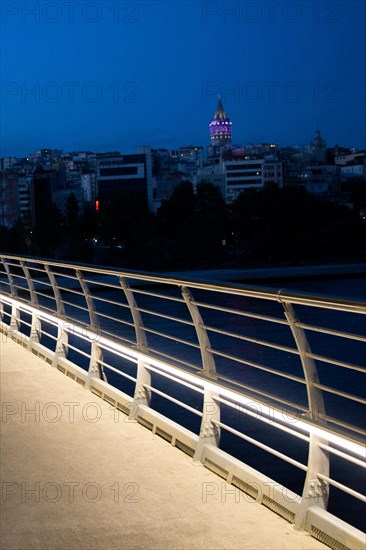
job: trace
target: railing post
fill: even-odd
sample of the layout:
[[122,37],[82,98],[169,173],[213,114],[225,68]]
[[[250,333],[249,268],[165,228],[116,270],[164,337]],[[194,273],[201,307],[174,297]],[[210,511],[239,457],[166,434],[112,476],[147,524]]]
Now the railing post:
[[33,280],[30,274],[29,269],[24,260],[18,260],[22,268],[26,278],[30,295],[31,300],[31,304],[35,309],[32,313],[32,317],[30,335],[28,343],[28,349],[32,349],[32,343],[40,343],[41,325],[41,321],[39,317],[36,313],[36,310],[38,310],[38,299]]
[[[124,276],[119,277],[119,282],[125,294],[127,302],[129,306],[134,325],[136,340],[136,344],[138,351],[144,352],[146,355],[148,352],[148,345],[145,331],[144,331],[142,318],[137,306],[137,304],[133,292]],[[137,367],[137,376],[134,395],[134,403],[137,407],[132,407],[130,413],[130,417],[135,417],[138,412],[138,405],[144,405],[149,406],[151,399],[151,392],[144,386],[151,385],[151,376],[150,371],[146,368],[145,363],[139,357]]]
[[[91,343],[91,353],[88,374],[85,384],[85,389],[90,389],[93,377],[106,380],[106,377],[103,371],[102,365],[100,363],[103,357],[103,353],[101,348],[98,344],[98,340],[93,340]],[[91,328],[98,334],[99,330],[99,324],[95,309],[94,301],[90,291],[88,283],[85,280],[81,270],[76,270],[76,273],[87,304]]]
[[[53,367],[57,367],[58,359],[60,357],[66,358],[68,350],[68,334],[63,323],[60,322],[57,327],[58,329],[56,345],[54,354],[54,358],[52,364]],[[50,281],[54,295],[56,306],[57,313],[59,317],[65,318],[65,313],[64,306],[60,290],[58,286],[56,278],[48,264],[44,264],[44,267]]]
[[[19,309],[13,302],[12,306],[10,324],[9,328],[9,332],[10,336],[15,333],[19,332],[20,324],[20,313]],[[10,269],[9,265],[7,263],[5,258],[1,257],[9,283],[11,294],[13,298],[17,297],[17,290],[14,284],[13,276]]]
[[[329,477],[329,453],[321,448],[319,444],[328,444],[328,442],[311,432],[310,437],[308,456],[307,472],[304,484],[301,502],[295,518],[295,528],[302,528],[304,525],[308,508],[315,505],[327,510],[329,494],[329,484],[318,477],[319,473]],[[318,374],[314,360],[308,356],[311,351],[305,332],[299,325],[299,320],[292,305],[284,301],[279,294],[279,298],[284,308],[284,312],[298,349],[306,383],[310,419],[318,424],[325,423],[323,419],[325,416],[325,406],[322,391],[313,385],[319,382]]]
[[[218,447],[220,440],[220,428],[211,421],[220,421],[220,403],[215,398],[216,395],[209,389],[205,386],[203,404],[203,414],[201,423],[199,440],[195,451],[194,458],[195,462],[201,461],[204,446],[210,444]],[[199,310],[195,303],[192,295],[189,289],[185,286],[181,286],[181,291],[189,312],[194,324],[200,348],[204,376],[212,380],[216,380],[216,368],[214,356],[210,350],[211,348],[210,341]]]

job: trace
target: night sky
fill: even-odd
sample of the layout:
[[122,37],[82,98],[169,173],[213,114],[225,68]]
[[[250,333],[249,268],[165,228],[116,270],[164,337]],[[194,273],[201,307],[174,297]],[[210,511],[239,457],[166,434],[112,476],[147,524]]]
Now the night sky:
[[318,125],[328,146],[341,145],[365,149],[366,118],[365,59],[366,5],[363,0],[327,1],[300,0],[284,2],[271,0],[234,2],[130,1],[57,1],[19,2],[1,0],[1,155],[23,156],[42,147],[79,150],[132,152],[139,145],[174,148],[180,145],[209,145],[208,126],[216,107],[218,93],[233,124],[233,140],[234,144],[272,142],[283,146],[308,143],[312,138]]

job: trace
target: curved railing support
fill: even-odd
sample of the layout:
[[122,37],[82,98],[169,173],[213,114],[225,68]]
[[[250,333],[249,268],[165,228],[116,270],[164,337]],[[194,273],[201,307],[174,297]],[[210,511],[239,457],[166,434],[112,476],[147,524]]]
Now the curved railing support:
[[[98,338],[94,338],[91,342],[91,348],[90,359],[87,378],[85,384],[85,389],[90,389],[92,384],[92,379],[95,378],[106,380],[105,374],[102,367],[101,362],[103,358],[103,352],[101,348],[98,344]],[[88,284],[85,280],[81,270],[76,270],[76,274],[86,301],[90,321],[90,325],[94,333],[98,334],[100,333],[98,320],[96,312],[93,298],[90,292]]]
[[201,356],[202,360],[203,372],[206,376],[216,380],[216,368],[214,356],[210,350],[211,347],[208,334],[203,322],[200,312],[197,306],[195,305],[193,296],[187,287],[181,286],[181,291],[194,325],[200,347]]
[[205,445],[212,445],[219,448],[221,431],[217,422],[220,422],[220,403],[214,398],[218,396],[207,387],[205,387],[204,393],[202,421],[201,422],[199,438],[195,451],[193,459],[196,462],[201,462],[203,452]]
[[35,313],[39,305],[34,283],[30,273],[29,269],[24,260],[20,260],[19,263],[22,268],[27,281],[28,289],[30,294],[31,302],[32,306],[35,308],[32,313],[30,336],[28,342],[28,348],[32,350],[33,343],[39,343],[42,330],[40,317]]
[[[57,367],[58,359],[60,357],[67,358],[68,348],[68,334],[66,330],[65,324],[58,323],[58,327],[57,338],[54,356],[52,364],[53,367]],[[64,305],[59,287],[58,288],[57,280],[49,265],[44,263],[44,267],[50,281],[52,288],[56,305],[57,315],[62,318],[65,318],[65,312]]]
[[13,274],[12,274],[9,266],[7,263],[6,259],[2,256],[1,255],[1,260],[4,266],[5,272],[7,276],[10,289],[10,292],[12,297],[16,297],[17,295],[17,291],[15,286],[14,285]]
[[[324,509],[327,509],[329,495],[329,485],[318,477],[319,473],[329,477],[329,453],[320,447],[320,443],[327,445],[328,442],[311,433],[309,445],[308,456],[307,472],[303,488],[302,499],[295,518],[295,527],[300,528],[304,526],[307,511],[311,506],[316,505]],[[285,315],[295,341],[299,354],[306,383],[310,419],[319,424],[325,416],[325,406],[322,391],[313,384],[319,383],[319,379],[317,369],[314,360],[309,356],[311,349],[304,330],[299,325],[299,320],[292,304],[284,301],[278,296],[283,306]]]
[[[13,303],[11,313],[11,317],[9,329],[9,334],[11,335],[19,332],[20,326],[20,311]],[[8,264],[7,263],[5,258],[1,257],[8,280],[12,298],[17,296],[17,290],[14,284],[13,275]]]
[[[145,331],[144,331],[142,318],[133,293],[125,277],[119,277],[119,282],[124,293],[129,307],[134,325],[137,349],[142,352],[148,353],[148,345]],[[151,384],[151,376],[150,371],[145,367],[145,362],[138,358],[137,371],[137,376],[134,395],[134,405],[130,411],[130,417],[135,417],[138,412],[139,405],[145,405],[149,406],[151,399],[151,392],[148,388]]]
[[[194,461],[200,461],[202,456],[204,446],[210,444],[218,447],[220,440],[220,427],[211,421],[220,422],[220,403],[215,398],[215,394],[206,386],[204,393],[202,422],[201,423],[199,439],[194,456]],[[181,286],[181,291],[193,322],[199,343],[204,375],[211,379],[216,380],[216,366],[214,357],[211,351],[211,344],[199,310],[194,301],[193,295],[187,287]]]

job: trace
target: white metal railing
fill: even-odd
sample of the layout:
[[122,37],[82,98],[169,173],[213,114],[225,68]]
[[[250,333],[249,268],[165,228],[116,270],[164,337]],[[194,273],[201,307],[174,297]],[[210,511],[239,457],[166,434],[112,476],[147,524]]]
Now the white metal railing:
[[[194,434],[194,421],[182,428],[179,415],[171,416],[168,408],[163,405],[165,432],[171,428],[174,442],[185,432],[185,446],[193,449],[194,459],[209,463],[208,454],[219,454],[223,432],[254,446],[305,473],[301,498],[293,498],[291,519],[299,527],[307,527],[307,512],[315,507],[327,510],[330,485],[364,504],[366,500],[359,487],[329,475],[333,459],[341,460],[343,470],[366,468],[365,453],[365,346],[364,325],[366,305],[360,301],[313,295],[249,286],[164,277],[160,275],[7,255],[0,258],[0,310],[2,331],[24,341],[34,351],[46,350],[54,366],[74,365],[87,388],[98,390],[104,395],[113,390],[135,419],[144,421],[162,407],[162,399],[199,420],[198,433]],[[281,450],[273,444],[273,433],[291,436],[291,442]],[[307,446],[307,453],[294,453],[294,440]],[[269,427],[269,442],[257,429],[258,424]]]

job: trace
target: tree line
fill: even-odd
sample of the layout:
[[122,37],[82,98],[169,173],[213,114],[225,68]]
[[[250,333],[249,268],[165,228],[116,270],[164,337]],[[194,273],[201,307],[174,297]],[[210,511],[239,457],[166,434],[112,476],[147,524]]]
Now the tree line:
[[121,193],[108,203],[104,204],[99,212],[88,210],[79,214],[75,197],[71,193],[67,206],[67,214],[64,218],[53,204],[44,215],[30,231],[19,221],[11,230],[0,226],[0,247],[3,252],[8,252],[149,270],[235,267],[306,262],[361,261],[366,259],[366,224],[357,211],[311,195],[302,187],[279,188],[271,184],[262,189],[243,191],[232,204],[227,205],[218,187],[202,180],[195,189],[190,182],[183,182],[175,188],[170,197],[164,200],[156,215],[150,213],[144,200],[130,193]]

